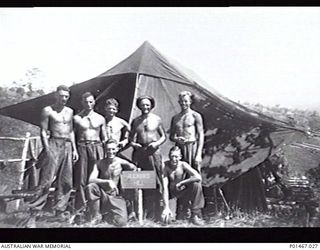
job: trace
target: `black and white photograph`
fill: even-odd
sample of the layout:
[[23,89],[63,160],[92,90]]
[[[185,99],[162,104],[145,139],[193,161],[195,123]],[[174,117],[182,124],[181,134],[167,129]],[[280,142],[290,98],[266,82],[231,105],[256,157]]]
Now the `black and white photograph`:
[[126,8],[48,8],[36,7],[32,8],[0,8],[0,199],[0,228],[133,228],[216,228],[307,228],[320,226],[320,101],[319,97],[320,75],[320,8],[283,7],[175,8],[162,7]]

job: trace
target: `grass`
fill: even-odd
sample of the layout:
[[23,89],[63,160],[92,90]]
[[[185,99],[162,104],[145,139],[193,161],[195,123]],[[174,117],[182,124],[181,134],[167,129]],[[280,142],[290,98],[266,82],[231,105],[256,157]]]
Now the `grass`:
[[[256,212],[251,214],[244,213],[237,210],[233,212],[231,219],[226,219],[223,213],[212,214],[206,219],[205,228],[236,228],[287,227],[306,227],[306,215],[302,208],[290,208],[283,206],[278,206],[277,209],[270,210],[268,213],[260,213]],[[101,223],[94,225],[90,223],[86,223],[79,225],[71,224],[65,221],[60,221],[51,216],[42,216],[36,221],[32,220],[29,213],[9,213],[11,214],[0,213],[0,228],[34,227],[41,228],[72,228],[76,227],[85,228],[91,228],[95,227],[102,228],[109,228],[114,226],[106,223]],[[312,152],[306,152],[288,146],[285,151],[287,160],[291,171],[296,172],[299,170],[301,175],[305,175],[311,169],[318,167],[320,160],[320,154]],[[16,164],[7,163],[1,165],[0,171],[1,175],[0,180],[0,193],[4,194],[10,191],[6,189],[17,189],[20,174]],[[169,225],[165,225],[149,220],[145,220],[141,226],[138,222],[128,222],[127,228],[164,228],[168,227],[173,228],[188,228],[196,226],[185,221],[178,221]],[[0,156],[5,156],[19,159],[20,155],[16,153],[22,151],[21,145],[11,145],[0,143]],[[320,198],[320,188],[314,190],[319,204]],[[320,226],[318,218],[313,218],[312,226]],[[319,183],[319,173],[315,172],[311,177],[315,178],[316,183]],[[310,139],[306,142],[318,145],[320,143]]]
[[[205,225],[200,227],[211,228],[259,228],[282,227],[306,227],[306,217],[302,210],[300,214],[295,213],[291,214],[275,213],[276,212],[262,213],[257,212],[249,214],[238,211],[234,211],[231,219],[226,219],[224,214],[221,213],[205,218]],[[3,228],[29,227],[44,228],[109,228],[114,226],[104,222],[100,223],[94,225],[90,223],[84,223],[80,225],[70,224],[67,220],[61,221],[52,216],[44,215],[35,221],[30,218],[30,214],[26,213],[17,213],[15,214],[0,214],[0,227]],[[169,225],[160,224],[150,220],[144,220],[142,225],[137,222],[129,222],[126,227],[131,228],[185,228],[198,227],[186,221],[176,221]],[[314,222],[313,226],[319,226],[319,222]]]

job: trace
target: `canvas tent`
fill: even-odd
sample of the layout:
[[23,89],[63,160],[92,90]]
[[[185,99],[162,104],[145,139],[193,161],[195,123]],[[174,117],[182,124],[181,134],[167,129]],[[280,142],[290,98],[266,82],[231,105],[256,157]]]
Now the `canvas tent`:
[[[205,137],[203,168],[203,185],[207,187],[214,185],[223,185],[229,180],[234,179],[263,162],[270,154],[274,146],[281,142],[270,139],[275,135],[290,133],[291,128],[286,124],[250,110],[224,97],[195,80],[183,72],[155,49],[149,42],[145,42],[132,54],[114,67],[96,77],[81,83],[71,86],[71,96],[68,105],[78,113],[81,109],[80,95],[87,91],[93,92],[97,100],[96,110],[103,114],[103,107],[105,99],[112,97],[118,99],[120,103],[120,111],[118,115],[126,120],[130,121],[140,113],[135,104],[136,98],[142,95],[149,95],[154,97],[156,101],[154,113],[161,117],[166,131],[169,132],[170,123],[172,116],[179,112],[178,95],[181,91],[188,90],[195,94],[196,99],[193,108],[201,113],[204,119]],[[0,109],[0,114],[8,116],[34,124],[39,126],[41,109],[53,102],[53,92],[40,97]],[[165,158],[172,143],[168,140],[162,147],[162,151]],[[276,136],[273,138],[283,138]]]

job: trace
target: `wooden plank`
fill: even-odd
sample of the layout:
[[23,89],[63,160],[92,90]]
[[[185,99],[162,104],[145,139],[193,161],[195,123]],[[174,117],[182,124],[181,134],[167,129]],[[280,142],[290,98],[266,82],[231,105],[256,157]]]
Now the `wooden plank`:
[[[28,137],[0,137],[0,140],[5,140],[20,141],[25,141],[27,138]],[[34,136],[36,137],[30,137],[28,138],[29,140],[33,139],[37,139],[41,137],[38,136]],[[29,131],[28,133],[30,134]]]
[[[22,160],[20,166],[19,172],[22,173],[23,173],[24,172],[27,158],[28,149],[29,145],[30,133],[28,132],[27,131],[26,136],[24,143],[24,146],[22,152],[21,158]],[[21,199],[18,199],[14,201],[7,204],[7,212],[10,212],[18,210],[21,202]],[[19,177],[19,187],[21,188],[23,184],[23,174],[21,174]]]
[[[19,162],[24,160],[25,159],[0,159],[0,162],[8,163],[7,162],[9,163],[12,162]],[[28,161],[31,159],[27,158],[25,160]]]

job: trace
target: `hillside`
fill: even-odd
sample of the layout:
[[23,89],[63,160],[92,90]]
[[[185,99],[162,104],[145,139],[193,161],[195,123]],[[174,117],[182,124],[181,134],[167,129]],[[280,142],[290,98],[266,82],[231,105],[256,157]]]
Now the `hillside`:
[[[320,146],[320,116],[318,112],[313,110],[309,110],[289,109],[278,105],[271,107],[264,106],[260,104],[241,103],[245,106],[256,111],[277,119],[288,122],[293,126],[301,128],[307,131],[312,131],[311,136],[307,136],[301,133],[292,134],[291,137],[292,142],[282,146],[279,150],[277,154],[280,158],[280,162],[285,169],[287,177],[291,176],[298,177],[304,176],[310,179],[314,184],[318,183],[317,179],[320,172],[319,163],[320,165],[320,148],[318,151],[315,147]],[[314,145],[311,147],[307,146],[309,145]]]
[[320,131],[320,115],[318,111],[305,109],[306,110],[298,109],[291,109],[277,105],[270,107],[271,106],[266,106],[259,104],[251,104],[247,102],[243,102],[242,105],[247,107],[258,112],[266,115],[289,123],[294,126],[301,127],[305,129],[311,129],[311,131]]

